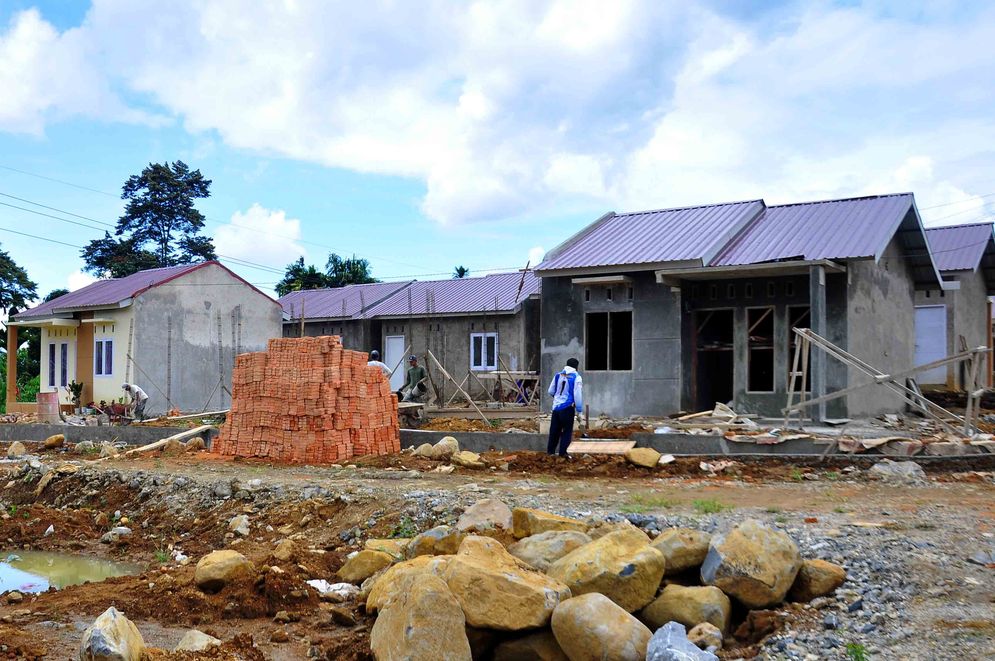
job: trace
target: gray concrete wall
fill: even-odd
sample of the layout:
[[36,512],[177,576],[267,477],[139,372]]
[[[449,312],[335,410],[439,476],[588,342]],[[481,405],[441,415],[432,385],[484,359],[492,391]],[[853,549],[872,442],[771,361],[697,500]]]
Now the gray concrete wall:
[[[593,417],[603,413],[615,417],[634,415],[667,415],[680,411],[682,374],[681,353],[681,294],[655,282],[653,272],[627,273],[632,278],[633,300],[627,298],[628,285],[615,285],[612,300],[607,300],[606,286],[573,285],[570,277],[543,278],[541,323],[542,349],[541,365],[542,387],[548,387],[554,373],[562,368],[569,357],[580,359],[584,386],[584,398]],[[585,369],[585,312],[632,310],[633,316],[633,342],[632,369],[627,371],[593,371]],[[543,390],[542,407],[547,411],[551,403]],[[585,300],[585,289],[591,289],[590,301]]]
[[[895,238],[876,264],[874,260],[853,261],[848,264],[849,285],[847,295],[847,350],[884,373],[892,373],[911,368],[914,364],[915,335],[914,331],[915,319],[914,308],[915,296],[912,273]],[[850,417],[875,415],[885,412],[901,411],[906,407],[902,398],[883,387],[872,386],[847,396],[847,412]],[[850,384],[865,383],[869,378],[851,367],[847,372]]]
[[269,339],[282,336],[282,310],[278,303],[236,278],[224,268],[211,264],[141,294],[133,303],[135,314],[132,381],[142,387],[150,397],[147,413],[163,413],[171,405],[185,411],[224,409],[230,405],[231,375],[236,354],[264,350]]
[[[345,349],[360,351],[369,351],[377,346],[370,345],[375,339],[378,343],[380,338],[372,338],[370,334],[370,322],[366,320],[326,320],[320,321],[305,322],[304,335],[309,337],[337,335],[341,337]],[[300,337],[300,321],[296,322],[284,322],[283,327],[283,337]]]
[[[535,361],[530,367],[529,356],[537,354],[538,336],[528,331],[525,314],[520,310],[517,314],[500,314],[398,319],[381,319],[381,346],[386,346],[386,336],[403,335],[411,353],[419,357],[420,364],[427,368],[443,402],[456,393],[456,386],[447,380],[427,356],[429,349],[456,382],[462,382],[470,370],[470,338],[473,333],[498,333],[498,369],[502,369],[502,363],[510,370],[535,370]],[[484,390],[472,376],[464,387],[473,398],[484,397]],[[490,385],[494,382],[483,380],[484,385]],[[407,369],[406,363],[399,368],[403,371]]]
[[[68,442],[75,443],[86,440],[96,443],[107,442],[122,442],[138,446],[150,443],[187,431],[188,428],[127,426],[80,426],[33,424],[0,424],[0,441],[42,441],[53,435],[63,434]],[[216,429],[205,432],[202,436],[208,444],[217,433]]]

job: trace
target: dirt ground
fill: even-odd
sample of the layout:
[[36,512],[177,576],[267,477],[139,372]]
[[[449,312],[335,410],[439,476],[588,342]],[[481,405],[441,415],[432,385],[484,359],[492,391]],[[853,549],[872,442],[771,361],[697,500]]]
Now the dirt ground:
[[[358,604],[346,604],[356,624],[346,626],[304,581],[333,578],[347,554],[372,537],[404,536],[451,520],[478,498],[499,498],[513,506],[537,506],[578,516],[617,513],[719,525],[748,516],[813,534],[844,538],[870,531],[911,540],[944,550],[952,559],[937,563],[926,554],[908,560],[909,580],[921,581],[925,589],[902,615],[927,641],[925,649],[947,659],[940,650],[966,648],[969,658],[993,658],[990,634],[995,633],[995,570],[963,563],[963,557],[992,535],[995,518],[993,462],[982,457],[950,467],[928,464],[929,482],[915,487],[874,482],[852,471],[870,466],[871,460],[789,463],[773,460],[741,462],[713,476],[701,469],[699,460],[682,459],[657,470],[632,467],[617,457],[586,457],[567,462],[530,452],[484,454],[493,470],[479,471],[457,468],[451,475],[434,472],[441,464],[407,455],[362,458],[343,468],[283,466],[224,458],[207,453],[114,460],[56,478],[36,497],[36,484],[16,476],[17,464],[0,464],[0,499],[5,509],[0,520],[0,550],[30,549],[62,551],[143,563],[144,573],[24,597],[21,603],[0,603],[0,650],[10,658],[73,659],[84,628],[112,604],[136,623],[148,644],[163,650],[150,652],[148,659],[368,659],[371,621]],[[205,552],[234,547],[256,564],[257,574],[216,594],[204,594],[193,585],[194,564]],[[207,655],[168,652],[189,628],[198,628],[227,642]],[[819,619],[807,610],[780,616],[792,630],[821,629]],[[113,525],[118,511],[136,532],[110,545],[99,539]],[[271,554],[276,543],[289,537],[299,548],[291,562],[278,562]],[[252,532],[243,539],[228,531],[229,519],[243,513],[250,517]],[[724,659],[756,654],[759,649],[751,639],[723,654]],[[921,657],[900,640],[883,658]],[[50,453],[42,459],[52,465],[75,457],[68,453]],[[175,548],[191,558],[185,566],[170,557]],[[949,585],[947,592],[927,592],[926,586]]]

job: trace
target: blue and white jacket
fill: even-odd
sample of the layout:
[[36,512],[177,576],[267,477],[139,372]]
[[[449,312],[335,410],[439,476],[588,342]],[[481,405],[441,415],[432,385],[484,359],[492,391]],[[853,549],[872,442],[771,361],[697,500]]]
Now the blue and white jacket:
[[572,367],[566,366],[563,370],[555,375],[547,393],[553,397],[553,411],[561,410],[573,406],[576,411],[583,411],[582,380],[581,375]]

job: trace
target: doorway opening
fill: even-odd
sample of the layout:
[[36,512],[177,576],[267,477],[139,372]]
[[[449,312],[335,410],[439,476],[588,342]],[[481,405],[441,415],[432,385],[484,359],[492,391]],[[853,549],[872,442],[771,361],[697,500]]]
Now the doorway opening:
[[734,329],[734,318],[732,309],[696,311],[693,316],[693,343],[694,349],[692,374],[694,381],[692,388],[695,411],[713,408],[716,403],[730,403],[733,397],[734,349],[733,345]]

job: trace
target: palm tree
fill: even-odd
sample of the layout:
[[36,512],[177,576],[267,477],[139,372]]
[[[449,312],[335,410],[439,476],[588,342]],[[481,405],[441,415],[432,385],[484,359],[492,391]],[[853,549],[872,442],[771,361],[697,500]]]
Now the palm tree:
[[459,279],[469,277],[470,271],[467,267],[461,266],[456,266],[453,273],[453,279]]

